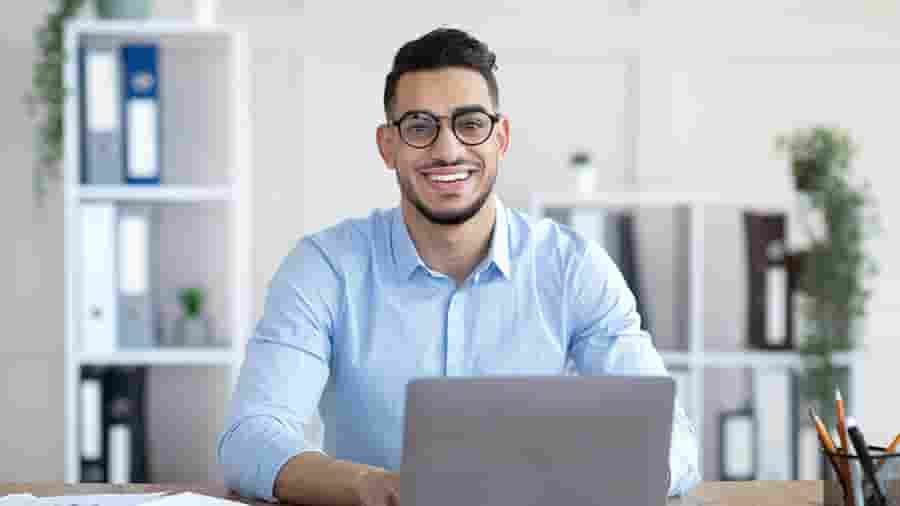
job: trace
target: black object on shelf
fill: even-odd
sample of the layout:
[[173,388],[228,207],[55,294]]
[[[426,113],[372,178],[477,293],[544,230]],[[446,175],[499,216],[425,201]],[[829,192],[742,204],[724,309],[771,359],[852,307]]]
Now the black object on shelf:
[[786,215],[779,213],[768,214],[749,212],[744,212],[744,219],[748,253],[748,344],[750,348],[768,350],[790,350],[795,348],[792,288],[796,289],[797,281],[796,273],[786,246]]
[[[104,402],[103,419],[103,436],[107,467],[107,482],[118,476],[132,483],[147,483],[149,476],[147,460],[145,422],[146,418],[145,399],[146,367],[111,367],[106,374],[103,397]],[[126,441],[111,437],[115,430],[126,435]],[[115,447],[125,441],[124,448]]]

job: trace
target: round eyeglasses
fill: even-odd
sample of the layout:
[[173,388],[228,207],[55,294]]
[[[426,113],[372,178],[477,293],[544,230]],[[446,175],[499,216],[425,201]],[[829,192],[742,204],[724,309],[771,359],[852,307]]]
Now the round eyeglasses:
[[[421,110],[415,110],[407,112],[389,124],[397,127],[401,137],[406,144],[414,148],[422,149],[427,148],[435,142],[440,134],[441,124],[441,119],[448,116],[438,116],[429,111]],[[461,109],[453,112],[449,117],[449,123],[456,138],[463,144],[469,146],[474,146],[482,144],[490,138],[496,123],[500,118],[499,114],[493,115],[479,108],[477,109]]]

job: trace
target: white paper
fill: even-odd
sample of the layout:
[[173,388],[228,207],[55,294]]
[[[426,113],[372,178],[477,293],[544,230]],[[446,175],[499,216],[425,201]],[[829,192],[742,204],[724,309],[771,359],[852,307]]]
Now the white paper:
[[158,176],[158,161],[157,157],[158,141],[157,136],[158,112],[157,105],[154,99],[146,98],[129,99],[127,109],[128,121],[127,125],[128,133],[128,169],[130,177],[139,178],[152,178]]
[[243,503],[189,492],[179,493],[180,494],[169,495],[153,501],[153,506],[245,506]]
[[785,269],[781,266],[772,266],[767,269],[766,286],[766,299],[767,303],[766,318],[766,340],[768,344],[777,346],[786,344],[786,306],[787,278]]
[[167,492],[160,492],[151,494],[109,494],[87,495],[60,496],[39,498],[40,502],[40,506],[135,506],[149,502],[163,496]]
[[137,506],[159,498],[168,492],[160,492],[149,494],[115,494],[81,495],[42,497],[36,497],[30,494],[13,494],[0,498],[0,505],[5,506]]

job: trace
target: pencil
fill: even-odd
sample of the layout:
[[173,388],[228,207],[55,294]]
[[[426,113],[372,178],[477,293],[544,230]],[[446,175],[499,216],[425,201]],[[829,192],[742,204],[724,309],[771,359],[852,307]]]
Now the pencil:
[[[841,448],[844,455],[850,456],[850,448],[847,437],[844,403],[839,388],[836,388],[835,393],[838,434],[841,442]],[[850,478],[849,459],[841,459],[841,466],[846,476]],[[848,486],[848,494],[851,499],[851,503],[854,503],[853,491],[852,486]],[[848,480],[848,485],[851,485]]]
[[[885,455],[893,453],[896,449],[900,441],[900,434],[898,434],[886,449],[884,453]],[[886,463],[887,459],[883,458],[884,459],[879,459],[879,463],[877,465],[878,470]]]
[[826,455],[833,468],[835,473],[838,478],[846,497],[847,494],[849,477],[844,473],[842,468],[835,459],[836,450],[832,440],[827,431],[824,424],[818,416],[811,405],[808,410],[809,415],[813,422],[819,437],[820,442],[827,451]]

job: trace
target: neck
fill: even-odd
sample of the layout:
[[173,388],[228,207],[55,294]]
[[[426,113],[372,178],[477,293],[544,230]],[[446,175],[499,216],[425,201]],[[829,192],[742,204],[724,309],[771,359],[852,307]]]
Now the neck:
[[419,255],[429,268],[452,277],[459,284],[463,283],[476,266],[485,258],[490,248],[491,237],[496,217],[496,208],[495,199],[491,195],[480,211],[465,223],[458,225],[441,225],[430,222],[411,204],[404,199],[401,208],[407,229]]

